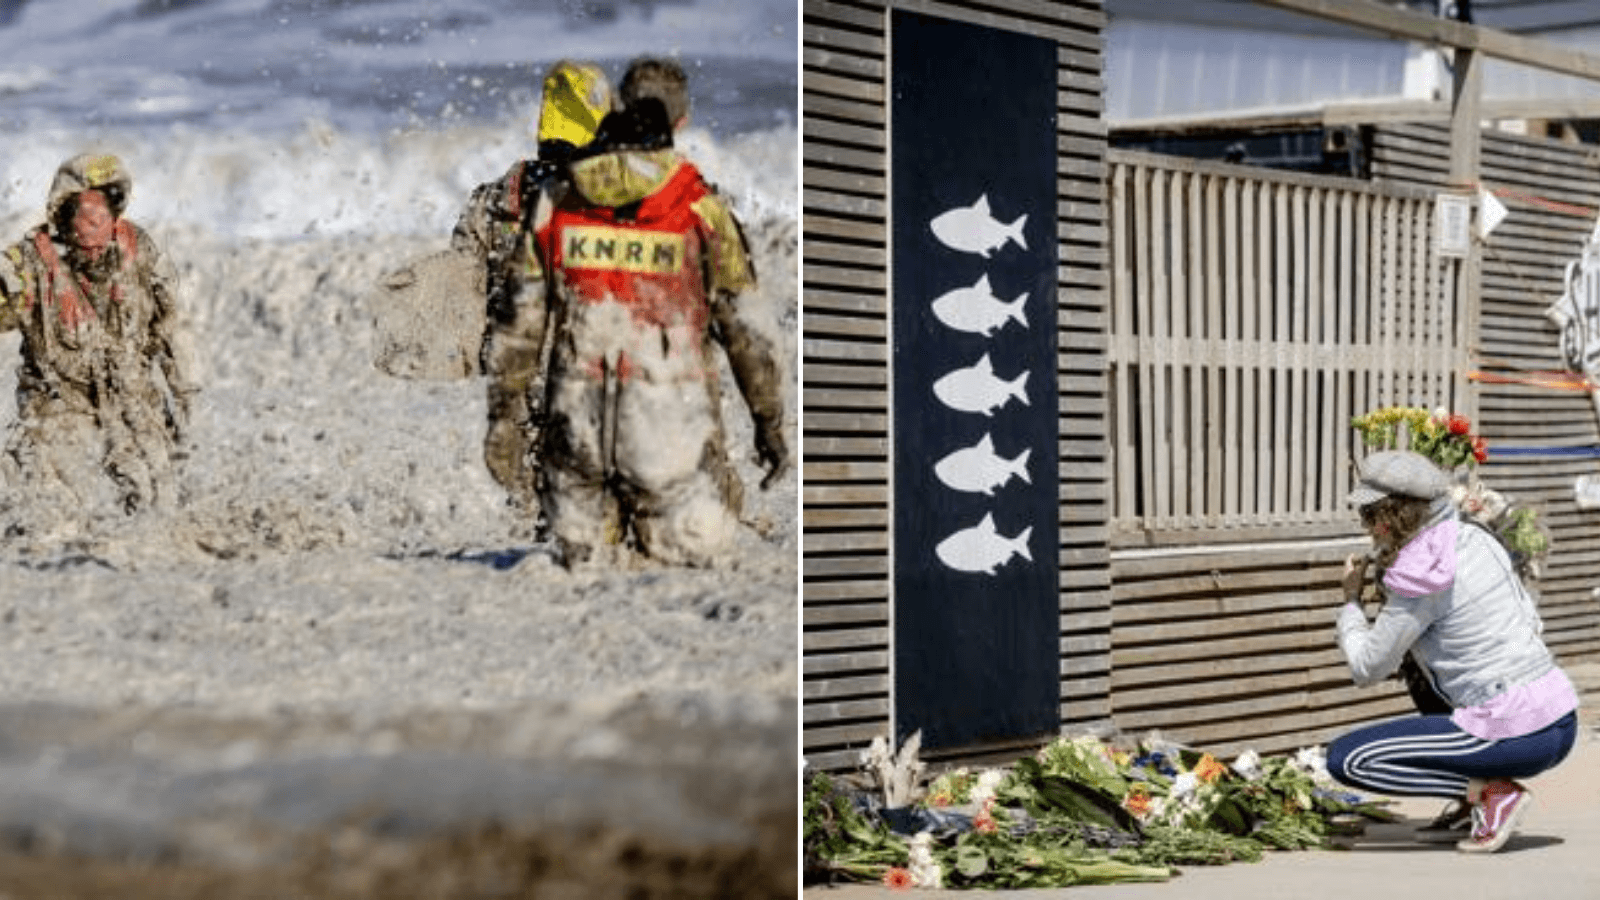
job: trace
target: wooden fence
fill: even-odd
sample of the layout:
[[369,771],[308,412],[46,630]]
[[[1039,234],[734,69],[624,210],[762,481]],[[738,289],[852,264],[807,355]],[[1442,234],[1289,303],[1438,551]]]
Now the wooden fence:
[[1434,253],[1433,194],[1339,179],[1315,178],[1117,150],[1110,155],[1113,277],[1110,346],[1114,430],[1114,540],[1118,545],[1191,543],[1256,537],[1282,540],[1351,532],[1352,519],[1343,501],[1359,442],[1349,424],[1352,415],[1394,404],[1461,410],[1466,401],[1467,342],[1455,297],[1453,267]]

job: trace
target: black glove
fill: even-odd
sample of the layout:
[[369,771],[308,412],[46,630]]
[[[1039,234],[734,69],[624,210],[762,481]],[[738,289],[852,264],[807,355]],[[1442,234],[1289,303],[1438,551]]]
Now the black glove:
[[755,436],[755,443],[759,461],[767,473],[760,484],[763,490],[768,489],[788,472],[791,464],[789,453],[782,431],[781,425],[775,422],[766,422],[758,425]]

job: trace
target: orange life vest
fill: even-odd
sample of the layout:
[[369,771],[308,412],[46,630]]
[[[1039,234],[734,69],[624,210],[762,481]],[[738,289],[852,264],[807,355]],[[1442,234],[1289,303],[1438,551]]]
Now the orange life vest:
[[696,168],[682,161],[658,190],[636,203],[614,208],[559,204],[538,234],[551,269],[557,271],[569,302],[594,303],[613,301],[625,305],[639,325],[661,327],[688,326],[703,330],[709,326],[709,309],[703,265],[707,239],[704,224],[692,205],[710,192]]
[[[33,245],[45,268],[45,283],[41,285],[39,293],[45,306],[56,306],[61,324],[70,329],[96,318],[94,307],[87,299],[85,285],[79,283],[80,277],[68,270],[60,258],[46,230],[42,228],[34,233]],[[134,264],[137,248],[137,233],[128,220],[118,219],[114,227],[113,239],[120,252],[119,273],[130,271]],[[110,297],[112,301],[120,304],[124,298],[120,279],[113,279]],[[31,295],[24,304],[31,305]]]

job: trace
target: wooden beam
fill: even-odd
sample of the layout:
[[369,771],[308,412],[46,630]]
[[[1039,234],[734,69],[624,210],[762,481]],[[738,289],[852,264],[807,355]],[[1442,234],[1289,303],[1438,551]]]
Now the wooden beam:
[[[1478,51],[1457,47],[1454,51],[1449,188],[1476,192],[1480,179],[1482,137],[1481,114],[1482,77],[1484,62]],[[1466,257],[1458,261],[1455,272],[1456,328],[1453,341],[1472,355],[1471,367],[1478,368],[1474,347],[1478,346],[1481,309],[1482,251],[1478,241],[1469,238]],[[1475,391],[1461,379],[1451,387],[1457,395],[1453,406],[1463,414],[1476,419]],[[1481,214],[1474,203],[1473,222]]]
[[1451,129],[1451,154],[1450,187],[1464,190],[1477,185],[1481,150],[1481,91],[1483,62],[1476,50],[1457,48],[1454,53]]
[[[1403,100],[1399,101],[1357,101],[1328,103],[1322,111],[1321,122],[1325,125],[1349,125],[1428,122],[1446,122],[1452,118],[1452,104],[1447,101]],[[1550,98],[1487,100],[1480,101],[1479,115],[1485,120],[1523,119],[1566,120],[1600,118],[1600,98]]]
[[1424,15],[1366,0],[1254,0],[1255,4],[1286,10],[1341,23],[1409,40],[1477,51],[1498,59],[1600,81],[1600,57],[1550,43],[1484,27]]

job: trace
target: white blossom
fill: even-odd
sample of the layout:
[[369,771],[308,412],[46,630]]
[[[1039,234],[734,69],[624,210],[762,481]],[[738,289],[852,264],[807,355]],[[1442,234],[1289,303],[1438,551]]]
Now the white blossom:
[[1001,769],[989,769],[980,772],[970,793],[970,802],[980,806],[994,798],[999,787],[1007,776],[1006,771]]
[[1298,770],[1311,776],[1312,780],[1320,785],[1327,785],[1333,781],[1327,770],[1324,750],[1320,747],[1306,747],[1296,752],[1292,765]]
[[1236,758],[1232,764],[1233,770],[1243,776],[1248,780],[1255,780],[1262,776],[1261,759],[1258,753],[1252,749],[1247,749]]
[[930,831],[923,831],[911,838],[908,862],[908,871],[917,887],[927,889],[942,889],[942,869],[934,859],[932,848],[932,835]]

